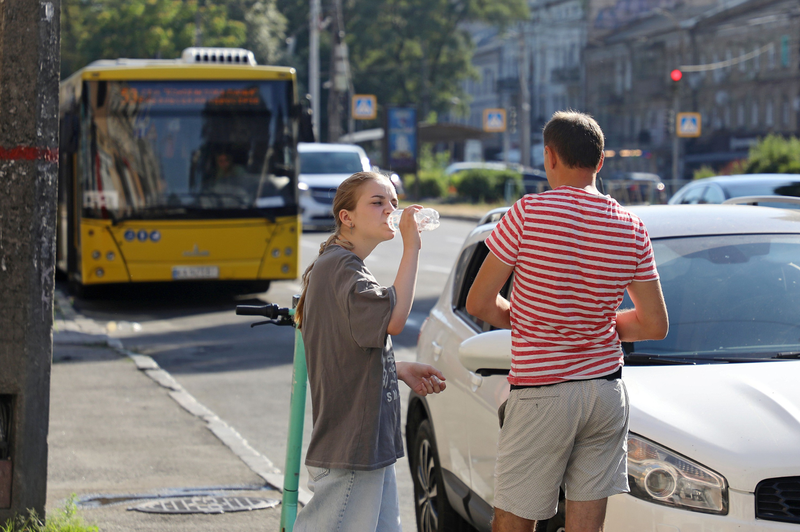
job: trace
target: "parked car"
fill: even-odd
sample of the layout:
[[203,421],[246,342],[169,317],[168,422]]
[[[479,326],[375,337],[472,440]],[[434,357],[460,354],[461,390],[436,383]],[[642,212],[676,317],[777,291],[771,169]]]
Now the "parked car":
[[668,204],[718,204],[732,198],[741,197],[774,195],[800,197],[800,174],[747,174],[743,175],[719,176],[696,180],[683,186],[669,199]]
[[601,172],[601,179],[603,192],[612,196],[624,205],[639,204],[662,204],[667,202],[666,186],[657,174],[645,172],[627,172],[623,171],[609,172]]
[[[670,332],[664,340],[623,344],[625,363],[623,374],[631,404],[628,443],[628,464],[631,493],[609,498],[605,530],[621,532],[706,530],[721,532],[739,530],[800,531],[800,299],[800,211],[737,205],[696,206],[688,218],[684,207],[663,205],[631,208],[645,223],[651,237],[670,320]],[[466,312],[467,293],[488,251],[484,243],[503,211],[494,210],[466,239],[443,292],[420,331],[417,360],[438,366],[449,380],[447,392],[423,398],[413,394],[409,398],[406,431],[419,531],[490,529],[498,429],[497,409],[509,395],[510,330],[497,330]],[[545,525],[548,532],[563,530],[563,503],[558,514]],[[507,297],[512,289],[511,279],[500,293]],[[621,308],[631,308],[627,297]]]
[[316,143],[298,143],[298,149],[300,160],[300,170],[298,186],[300,194],[299,199],[303,229],[329,229],[335,225],[332,210],[333,199],[340,183],[354,173],[371,170],[370,162],[364,150],[357,145]]

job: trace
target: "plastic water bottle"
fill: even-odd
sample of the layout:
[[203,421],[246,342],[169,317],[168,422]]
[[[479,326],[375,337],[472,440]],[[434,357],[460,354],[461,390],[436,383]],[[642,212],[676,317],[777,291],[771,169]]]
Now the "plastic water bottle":
[[[414,214],[419,230],[424,231],[431,231],[439,227],[439,213],[435,210],[431,208],[424,208]],[[403,210],[404,209],[395,209],[389,216],[387,220],[388,225],[395,231],[399,231],[399,225]]]

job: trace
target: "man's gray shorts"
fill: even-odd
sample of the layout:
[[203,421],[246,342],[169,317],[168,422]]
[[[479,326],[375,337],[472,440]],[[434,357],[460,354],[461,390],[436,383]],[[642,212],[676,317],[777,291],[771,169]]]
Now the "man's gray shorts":
[[498,446],[494,506],[523,518],[533,520],[550,519],[557,511],[559,487],[564,487],[567,500],[590,501],[629,491],[626,460],[629,411],[627,391],[621,379],[597,380],[575,381],[548,386],[512,390],[507,403]]

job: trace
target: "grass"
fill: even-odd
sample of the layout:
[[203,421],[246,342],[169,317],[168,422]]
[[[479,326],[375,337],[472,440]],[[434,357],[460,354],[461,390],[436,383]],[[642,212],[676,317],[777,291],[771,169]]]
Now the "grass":
[[99,528],[94,525],[89,525],[85,524],[82,518],[77,512],[77,507],[75,503],[75,494],[67,500],[63,509],[58,509],[50,513],[46,521],[41,521],[34,510],[30,510],[27,516],[19,516],[15,519],[11,520],[0,526],[0,532],[99,532]]

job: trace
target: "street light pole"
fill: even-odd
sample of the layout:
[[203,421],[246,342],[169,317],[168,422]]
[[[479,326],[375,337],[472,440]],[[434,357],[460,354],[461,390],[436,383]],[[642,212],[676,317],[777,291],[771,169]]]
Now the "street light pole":
[[309,66],[309,91],[311,95],[312,117],[312,125],[315,139],[319,139],[320,117],[320,91],[319,68],[319,33],[320,11],[320,0],[311,0],[309,20],[310,41]]
[[520,70],[519,74],[520,82],[520,110],[519,115],[521,136],[520,134],[520,146],[521,164],[525,167],[529,167],[531,163],[530,117],[530,99],[528,87],[528,53],[527,44],[525,40],[525,22],[520,23]]

